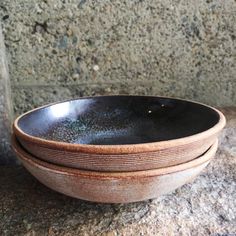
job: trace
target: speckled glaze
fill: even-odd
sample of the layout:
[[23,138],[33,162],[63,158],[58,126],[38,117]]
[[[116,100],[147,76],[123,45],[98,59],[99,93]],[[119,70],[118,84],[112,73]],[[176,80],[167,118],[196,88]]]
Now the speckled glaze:
[[207,165],[217,150],[217,140],[214,144],[205,154],[189,162],[171,167],[157,169],[147,171],[125,172],[102,172],[88,171],[64,167],[59,166],[45,162],[35,158],[24,150],[13,136],[12,141],[12,145],[13,149],[28,171],[33,175],[41,182],[54,190],[73,197],[95,202],[114,203],[124,203],[140,201],[155,198],[171,191],[194,179]]
[[195,158],[205,152],[213,143],[221,130],[225,124],[225,119],[222,113],[213,108],[197,103],[179,99],[160,97],[138,96],[103,96],[99,97],[82,98],[49,105],[31,111],[17,118],[13,126],[14,132],[23,147],[36,157],[49,162],[75,168],[102,171],[132,171],[145,170],[166,167],[186,162]]

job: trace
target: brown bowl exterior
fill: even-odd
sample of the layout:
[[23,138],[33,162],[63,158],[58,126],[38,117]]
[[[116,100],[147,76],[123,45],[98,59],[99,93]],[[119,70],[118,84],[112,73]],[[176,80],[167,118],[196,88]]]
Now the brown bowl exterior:
[[95,202],[112,203],[122,203],[135,202],[155,198],[163,194],[170,192],[195,178],[207,165],[214,156],[217,149],[217,140],[213,145],[205,154],[189,162],[175,166],[153,170],[146,171],[126,172],[100,172],[80,170],[66,167],[62,167],[39,160],[28,153],[22,148],[13,136],[12,142],[12,146],[19,159],[21,160],[26,169],[42,183],[52,189],[69,196],[81,199]]
[[225,118],[223,114],[214,108],[210,108],[213,110],[219,115],[219,122],[214,126],[208,130],[187,137],[164,141],[149,143],[122,145],[92,145],[76,144],[47,140],[28,135],[22,131],[18,125],[19,119],[27,113],[17,118],[13,125],[13,131],[21,145],[31,154],[36,157],[47,162],[63,166],[87,170],[102,171],[133,171],[148,170],[172,166],[190,161],[204,153],[214,142],[225,125]]
[[176,147],[166,147],[162,149],[154,151],[148,152],[148,151],[140,153],[111,154],[103,154],[89,153],[65,150],[56,149],[45,146],[21,139],[20,137],[17,137],[24,148],[30,153],[34,156],[44,161],[68,167],[88,170],[103,171],[133,171],[148,170],[166,167],[184,163],[189,161],[201,155],[208,150],[210,146],[214,143],[216,139],[218,134],[216,134],[204,139],[192,143],[184,144],[180,145]]

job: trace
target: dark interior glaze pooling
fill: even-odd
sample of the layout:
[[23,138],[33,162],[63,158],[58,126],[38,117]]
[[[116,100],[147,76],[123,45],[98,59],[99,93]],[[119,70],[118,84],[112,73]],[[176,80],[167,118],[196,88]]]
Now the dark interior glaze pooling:
[[81,98],[76,100],[72,100],[44,107],[29,113],[21,117],[18,122],[18,125],[22,131],[30,135],[49,140],[59,141],[72,143],[105,145],[136,144],[176,139],[190,136],[207,130],[217,124],[219,117],[218,113],[209,107],[191,102],[175,99],[156,97],[134,96],[104,96],[102,97]]

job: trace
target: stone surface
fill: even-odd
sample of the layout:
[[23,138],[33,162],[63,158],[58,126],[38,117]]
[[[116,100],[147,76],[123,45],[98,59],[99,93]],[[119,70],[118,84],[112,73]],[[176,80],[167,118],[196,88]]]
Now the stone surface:
[[12,110],[11,97],[10,90],[11,92],[8,70],[8,66],[3,36],[1,26],[1,21],[0,24],[0,166],[2,163],[7,164],[14,162],[13,155],[10,148],[9,141],[10,131],[12,116]]
[[220,146],[215,158],[195,181],[182,187],[171,193],[153,200],[138,203],[126,204],[101,204],[91,203],[71,198],[52,191],[41,184],[36,180],[22,167],[0,167],[0,200],[1,204],[0,211],[0,229],[1,235],[70,235],[79,235],[83,236],[96,235],[112,236],[147,235],[191,235],[235,236],[236,234],[236,160],[235,143],[236,131],[236,108],[222,109],[226,114],[228,122],[227,126],[220,138]]
[[[201,101],[211,105],[222,106],[234,105],[236,101],[236,6],[235,0],[220,1],[216,0],[184,1],[176,0],[172,1],[150,0],[146,1],[136,0],[131,1],[125,0],[106,1],[80,0],[61,1],[53,0],[36,1],[26,0],[1,0],[0,5],[0,18],[3,22],[6,43],[10,56],[10,76],[12,84],[14,101],[14,107],[16,114],[26,111],[29,107],[33,107],[57,100],[85,95],[111,93],[122,94],[120,93],[176,96]],[[37,91],[32,101],[27,95],[34,93],[31,91]],[[55,87],[57,93],[51,94]]]

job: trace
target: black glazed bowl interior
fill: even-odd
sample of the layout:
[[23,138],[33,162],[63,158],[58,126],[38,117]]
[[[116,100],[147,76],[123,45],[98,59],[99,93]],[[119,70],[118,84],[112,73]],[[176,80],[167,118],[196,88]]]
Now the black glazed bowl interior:
[[160,97],[138,96],[103,96],[95,97],[81,98],[54,104],[42,107],[29,112],[19,117],[16,121],[17,128],[24,134],[52,141],[81,144],[104,145],[138,144],[170,140],[182,138],[203,132],[213,127],[219,122],[220,118],[219,114],[215,109],[198,103],[177,99]]

